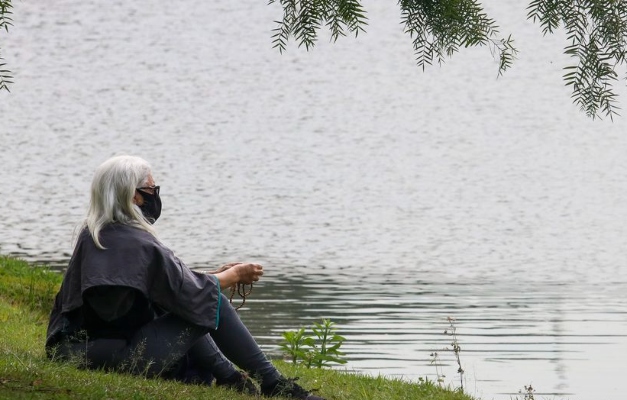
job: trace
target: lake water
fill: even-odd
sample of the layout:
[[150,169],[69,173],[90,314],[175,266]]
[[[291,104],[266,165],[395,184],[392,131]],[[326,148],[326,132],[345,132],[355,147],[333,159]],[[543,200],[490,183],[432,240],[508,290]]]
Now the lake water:
[[[627,356],[627,201],[627,117],[593,122],[571,104],[569,89],[563,86],[563,35],[543,39],[539,27],[525,20],[525,2],[488,0],[486,6],[505,34],[512,32],[520,52],[512,70],[497,80],[497,66],[487,48],[463,51],[442,66],[416,68],[409,38],[403,35],[396,2],[366,1],[370,22],[367,34],[330,44],[325,33],[314,51],[306,52],[292,43],[282,56],[271,46],[271,31],[282,10],[263,1],[247,2],[189,0],[184,5],[147,2],[76,0],[15,2],[14,29],[3,35],[2,53],[16,77],[11,94],[0,93],[0,216],[0,252],[62,267],[70,256],[72,233],[86,211],[89,185],[95,167],[112,155],[126,153],[141,155],[153,164],[155,180],[161,185],[164,211],[158,225],[160,237],[190,266],[203,269],[234,260],[254,260],[266,265],[265,279],[257,285],[241,314],[265,350],[276,356],[280,332],[330,317],[346,338],[347,370],[412,379],[437,376],[429,354],[438,350],[446,385],[459,386],[453,354],[442,349],[450,344],[447,317],[455,318],[467,392],[483,399],[509,399],[531,383],[538,399],[623,400],[623,357]],[[623,81],[618,91],[624,109],[627,93]]]

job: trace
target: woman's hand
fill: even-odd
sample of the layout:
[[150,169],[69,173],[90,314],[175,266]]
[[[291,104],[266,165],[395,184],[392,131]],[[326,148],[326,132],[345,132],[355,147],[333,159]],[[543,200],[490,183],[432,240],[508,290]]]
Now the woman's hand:
[[239,283],[246,284],[251,284],[254,282],[258,281],[263,274],[263,268],[261,265],[252,263],[230,263],[224,265],[214,272],[209,272],[216,276],[220,282],[220,288],[225,289],[231,287]]
[[263,268],[261,265],[252,263],[241,263],[233,266],[236,271],[238,275],[238,283],[247,284],[251,284],[259,280],[263,274]]

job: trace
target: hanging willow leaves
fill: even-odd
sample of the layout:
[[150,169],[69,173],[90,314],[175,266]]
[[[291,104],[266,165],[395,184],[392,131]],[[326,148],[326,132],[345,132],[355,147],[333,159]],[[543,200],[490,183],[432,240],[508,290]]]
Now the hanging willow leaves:
[[558,28],[563,27],[567,34],[567,43],[564,52],[574,60],[574,64],[566,66],[564,78],[566,85],[571,87],[573,100],[586,114],[594,118],[602,113],[611,118],[617,114],[616,96],[613,90],[614,85],[619,79],[617,69],[626,64],[627,28],[627,0],[533,0],[528,7],[528,18],[539,23],[545,35],[555,32]]
[[[341,36],[346,36],[346,32],[354,33],[356,37],[360,31],[364,31],[363,26],[367,24],[366,13],[358,0],[278,0],[283,9],[283,20],[274,22],[278,25],[273,31],[273,47],[278,48],[280,52],[285,51],[289,38],[293,37],[300,46],[304,45],[308,50],[314,46],[317,40],[317,32],[323,25],[330,29],[332,40],[336,40]],[[270,0],[269,4],[277,3],[277,0]]]
[[[10,26],[12,26],[12,7],[11,0],[0,0],[0,33],[8,33]],[[3,49],[0,49],[0,90],[4,90],[9,91],[9,85],[13,83],[13,78],[10,70],[6,69],[6,63],[4,63],[1,51]]]
[[[563,29],[566,33],[567,41],[564,51],[574,62],[565,66],[564,83],[572,89],[572,100],[590,117],[595,118],[603,114],[613,119],[618,109],[614,85],[622,81],[617,71],[625,67],[627,50],[627,0],[531,0],[527,9],[527,18],[539,24],[541,31],[547,35]],[[441,64],[462,48],[483,46],[488,48],[498,64],[498,75],[502,75],[514,62],[517,52],[511,35],[501,37],[497,23],[489,17],[478,0],[398,0],[402,27],[411,40],[417,64],[424,70],[426,66],[435,63]],[[334,42],[341,36],[363,32],[369,20],[360,0],[269,0],[269,4],[280,4],[283,14],[272,33],[272,43],[281,53],[286,50],[289,40],[293,39],[308,50],[315,46],[319,31],[324,28],[328,29]],[[12,24],[12,0],[0,0],[0,34],[7,32]],[[8,90],[13,78],[3,61],[0,48],[0,89]]]
[[[618,69],[625,66],[627,39],[627,0],[532,0],[527,8],[527,18],[538,23],[543,33],[549,35],[563,28],[567,34],[567,43],[563,51],[574,59],[574,64],[565,66],[564,82],[572,89],[572,100],[590,117],[595,118],[603,114],[613,118],[618,109],[614,87],[619,80]],[[398,0],[403,28],[411,39],[417,64],[424,70],[427,65],[440,64],[462,48],[481,46],[487,46],[498,63],[498,75],[502,75],[514,62],[517,52],[511,35],[501,37],[495,21],[486,14],[479,0]],[[293,37],[299,46],[304,45],[308,50],[315,45],[318,30],[324,25],[328,28],[334,41],[350,32],[357,34],[364,31],[367,21],[366,13],[359,0],[271,0],[270,3],[279,2],[283,8],[284,16],[273,33],[273,45],[282,52],[286,50],[288,40]]]

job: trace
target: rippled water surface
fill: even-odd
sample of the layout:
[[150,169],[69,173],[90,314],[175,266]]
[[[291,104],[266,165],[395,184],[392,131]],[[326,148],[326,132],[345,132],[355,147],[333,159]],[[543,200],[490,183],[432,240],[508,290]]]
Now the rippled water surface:
[[[430,354],[437,350],[447,384],[459,386],[453,354],[441,350],[450,344],[447,317],[455,319],[468,392],[484,399],[509,399],[530,383],[540,399],[623,400],[622,365],[627,352],[627,285],[626,258],[627,116],[613,122],[589,120],[570,103],[570,93],[561,82],[563,36],[543,39],[538,27],[525,20],[525,1],[487,1],[486,7],[504,31],[514,35],[520,53],[513,69],[497,80],[497,67],[487,48],[465,51],[443,65],[422,71],[415,66],[409,38],[403,35],[395,2],[365,2],[371,19],[367,34],[329,44],[326,37],[309,53],[292,45],[283,56],[271,47],[271,30],[282,11],[263,2],[192,1],[165,9],[162,2],[93,1],[59,0],[52,3],[39,0],[15,3],[15,25],[2,44],[3,55],[16,75],[11,94],[0,93],[0,194],[0,252],[62,267],[69,257],[73,230],[85,213],[92,170],[112,154],[139,154],[153,163],[155,180],[161,185],[165,211],[158,224],[160,235],[192,268],[208,268],[231,260],[255,260],[266,265],[266,278],[257,285],[241,314],[266,351],[276,355],[280,332],[309,324],[323,317],[331,318],[346,337],[347,369],[393,376],[437,378]],[[619,88],[624,109],[627,92]]]

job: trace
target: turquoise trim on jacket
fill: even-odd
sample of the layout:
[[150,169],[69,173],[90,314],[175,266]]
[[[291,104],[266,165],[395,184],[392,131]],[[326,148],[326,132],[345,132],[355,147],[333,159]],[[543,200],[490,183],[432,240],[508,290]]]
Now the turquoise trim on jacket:
[[212,275],[215,279],[217,284],[218,296],[217,295],[218,301],[216,313],[216,324],[215,322],[216,329],[218,329],[220,317],[221,297],[221,291],[220,282],[218,278],[214,275]]

